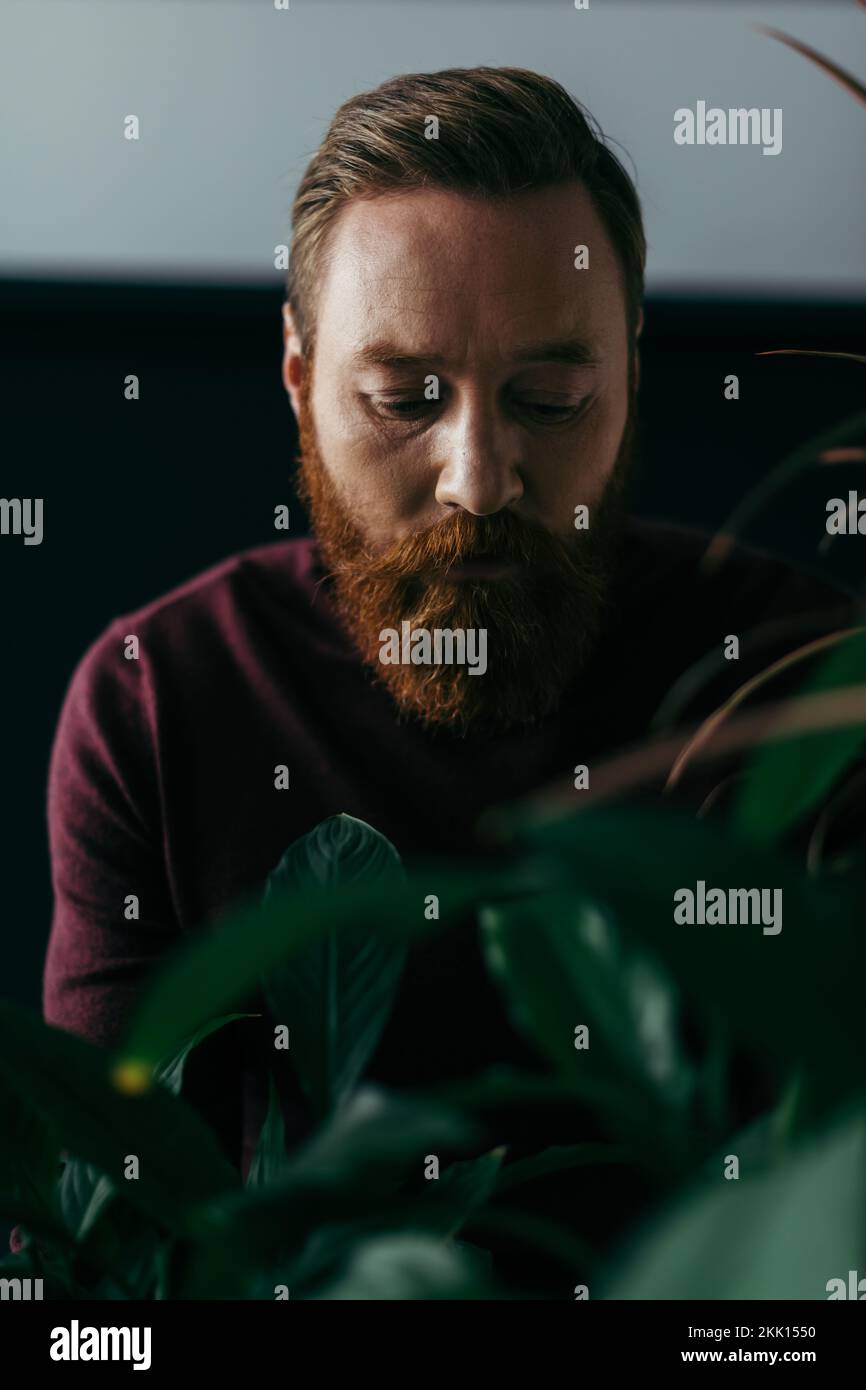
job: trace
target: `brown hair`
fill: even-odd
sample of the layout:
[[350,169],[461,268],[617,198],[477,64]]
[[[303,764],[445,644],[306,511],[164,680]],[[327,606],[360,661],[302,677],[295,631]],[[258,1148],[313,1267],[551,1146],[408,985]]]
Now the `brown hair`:
[[[305,354],[312,353],[315,302],[314,285],[322,270],[321,254],[326,235],[341,209],[353,198],[429,186],[495,198],[576,179],[588,190],[619,256],[623,271],[629,334],[633,342],[642,301],[646,247],[639,199],[629,174],[607,146],[592,117],[554,80],[525,69],[479,67],[399,76],[345,102],[336,112],[322,143],[304,173],[292,207],[293,237],[287,288],[289,301]],[[424,138],[424,121],[434,114],[440,122],[439,139]]]

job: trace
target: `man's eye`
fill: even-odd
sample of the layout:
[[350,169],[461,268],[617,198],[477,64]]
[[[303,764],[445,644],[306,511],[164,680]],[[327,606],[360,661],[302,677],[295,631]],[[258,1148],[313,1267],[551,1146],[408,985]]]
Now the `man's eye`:
[[[380,415],[397,420],[412,421],[420,419],[438,404],[424,397],[390,397],[374,395],[370,398],[373,406]],[[565,423],[575,418],[583,409],[585,400],[569,404],[563,404],[516,397],[514,403],[520,411],[536,422],[552,424]]]
[[566,405],[550,403],[533,400],[522,400],[518,399],[516,403],[519,409],[533,418],[543,422],[553,423],[566,422],[576,417],[583,408],[584,401]]
[[374,397],[373,402],[377,410],[382,414],[399,419],[412,419],[420,417],[432,403],[425,398],[396,398]]

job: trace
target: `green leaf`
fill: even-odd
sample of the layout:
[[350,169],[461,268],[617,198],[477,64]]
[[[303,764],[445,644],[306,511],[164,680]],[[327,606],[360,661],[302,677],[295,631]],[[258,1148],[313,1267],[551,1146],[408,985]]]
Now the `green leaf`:
[[[525,1072],[510,1066],[494,1066],[467,1080],[437,1084],[428,1088],[425,1094],[430,1100],[477,1117],[482,1122],[506,1107],[546,1106],[551,1103],[568,1102],[576,1095],[576,1077]],[[577,1093],[592,1102],[608,1088],[594,1083],[590,1082],[577,1085]],[[619,1094],[627,1103],[628,1093],[619,1089]]]
[[269,1096],[266,1117],[248,1170],[246,1187],[250,1188],[267,1187],[278,1181],[285,1173],[289,1163],[285,1141],[285,1128],[279,1096],[273,1077],[269,1074]]
[[412,1175],[420,1178],[427,1153],[459,1152],[478,1140],[477,1129],[469,1120],[438,1105],[392,1094],[365,1085],[293,1156],[283,1178],[270,1186],[228,1194],[209,1204],[202,1216],[208,1227],[206,1242],[191,1276],[186,1297],[216,1296],[214,1280],[227,1271],[239,1281],[244,1271],[298,1256],[307,1237],[324,1225],[355,1221],[360,1217],[377,1220],[394,1207],[401,1185]]
[[[126,1297],[145,1296],[138,1291],[148,1284],[154,1271],[156,1235],[143,1222],[140,1214],[130,1209],[123,1199],[123,1189],[92,1164],[71,1157],[65,1164],[59,1187],[61,1206],[65,1222],[77,1241],[82,1245],[81,1260],[105,1271],[123,1267],[123,1275],[118,1274],[116,1281]],[[157,1068],[154,1078],[177,1098],[181,1094],[185,1064],[192,1051],[210,1035],[231,1022],[251,1015],[233,1014],[208,1022]],[[132,1268],[132,1249],[142,1250],[137,1268]]]
[[715,1181],[689,1194],[658,1219],[654,1227],[614,1266],[601,1296],[612,1299],[827,1299],[827,1281],[839,1277],[847,1283],[849,1269],[863,1270],[866,1253],[866,1117],[860,1108],[774,1168],[761,1167],[755,1177],[742,1169],[739,1179],[724,1179],[721,1163]]
[[537,1253],[541,1252],[557,1261],[571,1274],[586,1274],[598,1265],[598,1256],[595,1250],[565,1223],[557,1222],[528,1211],[493,1206],[470,1213],[463,1235],[483,1239],[494,1235],[499,1240],[503,1237]]
[[412,1229],[451,1238],[493,1193],[505,1149],[501,1147],[475,1158],[449,1163],[438,1179],[425,1181],[421,1197],[385,1196],[366,1203],[365,1215],[340,1223],[332,1222],[313,1230],[300,1254],[283,1277],[301,1297],[315,1291],[325,1278],[332,1277],[354,1248],[372,1238]]
[[625,1071],[635,1080],[640,1070],[633,1029],[623,991],[587,938],[587,923],[594,925],[591,908],[580,899],[548,894],[544,897],[483,909],[479,916],[487,967],[500,984],[515,1021],[528,1036],[535,1041],[563,1075],[568,1076],[587,1058],[575,1049],[575,1026],[590,1022],[583,1009],[591,1010],[591,1023],[599,1030],[598,1054],[590,1053],[590,1060],[600,1059],[606,1072]]
[[185,1232],[193,1205],[239,1184],[238,1174],[222,1156],[215,1138],[192,1109],[158,1086],[141,1095],[122,1094],[111,1081],[111,1059],[107,1053],[76,1036],[45,1025],[27,1013],[8,1003],[0,1005],[0,1072],[28,1088],[44,1110],[51,1114],[62,1147],[119,1182],[127,1155],[134,1154],[139,1158],[140,1176],[123,1184],[129,1200],[166,1225]]
[[154,1297],[166,1253],[170,1248],[170,1242],[156,1223],[128,1200],[124,1189],[118,1189],[103,1176],[95,1190],[93,1200],[81,1224],[74,1270],[80,1279],[91,1278],[97,1270],[102,1277],[89,1296],[137,1299]]
[[[158,1291],[167,1278],[166,1264],[171,1243],[156,1230],[144,1230],[134,1226],[123,1246],[113,1244],[114,1255],[115,1280],[124,1297],[134,1300],[154,1300],[161,1296]],[[101,1257],[107,1264],[107,1250],[101,1250]],[[112,1236],[117,1235],[113,1229]]]
[[[71,1157],[65,1164],[60,1184],[60,1197],[65,1223],[80,1242],[86,1237],[97,1220],[102,1217],[117,1191],[117,1185],[93,1165]],[[232,1014],[210,1021],[204,1025],[177,1050],[157,1067],[154,1078],[177,1098],[181,1094],[185,1063],[192,1051],[210,1035],[230,1022],[254,1015]]]
[[[629,1128],[654,1133],[660,1146],[663,1132],[676,1124],[673,1106],[687,1100],[692,1078],[676,1039],[673,1015],[673,991],[660,970],[633,950],[627,958],[610,922],[580,895],[559,893],[482,910],[481,925],[488,965],[501,986],[515,1021],[551,1060],[561,1076],[579,1083],[589,1074],[599,1085],[603,1104],[608,1084],[614,1104],[607,1108],[609,1119],[619,1128],[626,1117]],[[588,1027],[589,1048],[575,1048],[577,1026]],[[620,1098],[624,1092],[630,1099],[625,1108]]]
[[60,1145],[56,1131],[46,1114],[16,1079],[0,1071],[0,1209],[0,1216],[19,1223],[33,1235],[60,1240],[66,1235],[57,1193],[58,1176],[60,1171]]
[[484,1205],[496,1190],[497,1180],[506,1151],[506,1146],[499,1146],[489,1152],[474,1158],[450,1163],[437,1179],[428,1181],[428,1193],[442,1210],[442,1218],[433,1227],[453,1235],[460,1229],[472,1212]]
[[60,1203],[64,1221],[70,1232],[77,1240],[80,1236],[87,1216],[91,1211],[89,1226],[97,1209],[101,1209],[113,1191],[113,1184],[99,1169],[92,1164],[70,1157],[64,1165],[59,1184]]
[[0,1258],[0,1277],[38,1277],[33,1257],[32,1250],[25,1249],[20,1251],[5,1253]]
[[[734,808],[734,828],[745,837],[759,843],[775,844],[811,810],[820,804],[866,740],[866,722],[860,724],[848,724],[782,738],[773,738],[762,745],[750,761],[747,777]],[[838,643],[800,690],[800,695],[814,695],[843,687],[855,687],[862,697],[866,692],[866,633],[858,632]]]
[[266,898],[276,890],[284,888],[292,889],[316,885],[326,888],[345,883],[401,881],[405,876],[399,854],[391,842],[367,822],[342,812],[325,819],[290,845],[269,877],[265,893]]
[[[407,952],[405,944],[383,940],[363,927],[347,928],[330,921],[318,937],[264,977],[264,992],[276,1020],[288,1027],[292,1061],[318,1116],[330,1114],[354,1087],[376,1046],[389,1015]],[[291,845],[267,880],[264,903],[314,885],[328,891],[339,885],[401,882],[405,877],[398,854],[389,841],[367,823],[347,815],[329,817]]]
[[[619,927],[660,961],[707,1017],[714,1012],[729,1034],[786,1063],[820,1077],[827,1093],[861,1085],[866,1038],[866,1012],[863,1008],[862,980],[866,967],[866,937],[861,926],[866,883],[862,874],[818,881],[789,859],[753,847],[710,820],[697,821],[670,806],[599,808],[535,826],[525,822],[521,835],[527,846],[553,860],[562,879],[615,914]],[[725,890],[732,887],[779,889],[784,906],[781,932],[765,936],[762,925],[683,925],[674,920],[675,893],[684,887],[694,891],[698,880]],[[559,1046],[567,1018],[561,1014]]]
[[495,1189],[497,1195],[523,1184],[532,1182],[549,1175],[578,1168],[620,1164],[633,1165],[642,1161],[644,1156],[642,1150],[626,1145],[616,1145],[598,1142],[585,1142],[576,1144],[551,1146],[534,1155],[503,1166],[497,1178]]
[[[248,996],[265,973],[291,958],[329,930],[349,929],[363,922],[369,932],[384,940],[405,944],[433,930],[440,930],[483,896],[493,897],[518,882],[518,874],[488,867],[457,870],[434,861],[416,870],[404,883],[388,882],[336,884],[326,892],[319,886],[273,897],[264,907],[258,902],[241,907],[232,918],[196,935],[165,964],[145,995],[125,1041],[123,1063],[146,1073],[207,1021]],[[427,920],[423,911],[425,896],[436,891],[440,900],[440,920]]]
[[181,1095],[185,1065],[190,1053],[212,1034],[229,1024],[238,1020],[258,1016],[253,1014],[241,1013],[232,1013],[209,1021],[198,1028],[182,1046],[164,1059],[156,1068],[154,1079],[163,1085],[176,1097]]

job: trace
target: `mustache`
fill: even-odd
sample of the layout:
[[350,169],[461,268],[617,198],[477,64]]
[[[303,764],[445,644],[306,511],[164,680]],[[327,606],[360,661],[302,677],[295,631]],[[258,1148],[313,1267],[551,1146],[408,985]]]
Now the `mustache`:
[[382,579],[444,579],[452,567],[479,560],[500,563],[514,570],[531,568],[535,570],[561,566],[573,549],[569,542],[557,538],[543,528],[529,523],[507,511],[483,518],[461,510],[407,536],[378,555],[366,553],[357,557],[346,557],[341,569],[344,574],[355,573]]

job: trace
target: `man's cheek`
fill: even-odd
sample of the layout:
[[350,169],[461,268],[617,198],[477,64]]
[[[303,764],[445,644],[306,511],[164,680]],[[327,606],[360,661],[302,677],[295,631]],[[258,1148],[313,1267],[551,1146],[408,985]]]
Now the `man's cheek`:
[[428,450],[418,446],[418,441],[377,440],[367,441],[352,452],[351,471],[358,484],[359,494],[389,508],[395,516],[413,516],[428,510],[435,491],[437,476],[436,466],[428,457]]
[[598,500],[615,466],[626,420],[626,410],[606,408],[588,419],[579,439],[576,453],[575,482],[587,494],[585,501]]

